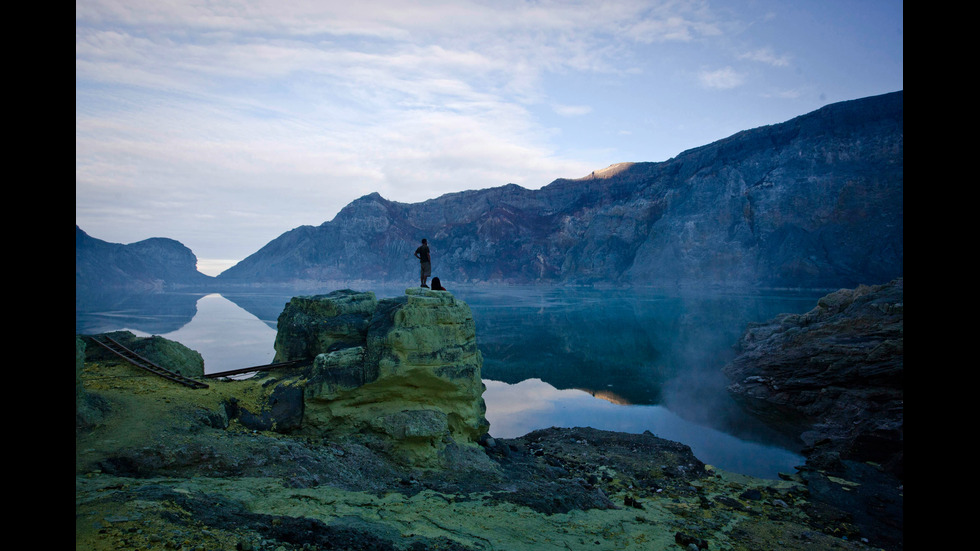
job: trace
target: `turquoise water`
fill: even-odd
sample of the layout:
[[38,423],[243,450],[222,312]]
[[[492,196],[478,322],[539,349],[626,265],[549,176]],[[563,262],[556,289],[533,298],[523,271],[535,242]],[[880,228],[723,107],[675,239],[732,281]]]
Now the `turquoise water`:
[[[763,321],[783,312],[805,312],[814,306],[816,297],[787,294],[717,294],[674,296],[652,291],[610,291],[560,288],[472,287],[450,290],[471,307],[477,327],[477,341],[484,358],[485,398],[491,435],[500,438],[518,437],[537,428],[587,426],[608,430],[641,433],[645,431],[689,445],[699,459],[718,468],[770,479],[803,463],[795,443],[771,431],[741,411],[727,395],[721,368],[733,355],[732,347],[748,322]],[[276,319],[294,292],[276,292],[221,294],[167,293],[76,298],[76,332],[92,333],[124,329],[142,336],[159,335],[182,343],[203,355],[207,374],[269,363],[273,360]],[[373,289],[380,298],[404,293],[404,289]]]

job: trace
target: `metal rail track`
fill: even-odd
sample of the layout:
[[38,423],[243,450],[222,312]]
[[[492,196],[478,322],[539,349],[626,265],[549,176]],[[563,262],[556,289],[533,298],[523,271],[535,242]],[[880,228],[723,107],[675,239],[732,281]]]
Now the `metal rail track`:
[[205,378],[216,378],[247,373],[263,371],[285,367],[290,367],[302,363],[304,360],[291,360],[293,361],[282,362],[232,370],[207,374],[204,375]]
[[162,367],[143,357],[119,343],[107,335],[92,336],[92,340],[121,358],[130,363],[145,370],[164,378],[195,389],[210,388],[207,384],[185,376]]

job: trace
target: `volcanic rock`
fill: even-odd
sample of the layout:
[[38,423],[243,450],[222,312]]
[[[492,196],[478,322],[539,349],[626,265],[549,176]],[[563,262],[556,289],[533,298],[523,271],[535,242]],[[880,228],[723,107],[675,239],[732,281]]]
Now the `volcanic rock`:
[[728,390],[752,411],[799,435],[806,445],[811,460],[825,466],[833,464],[835,457],[880,463],[891,472],[901,476],[903,460],[903,279],[899,278],[887,284],[843,289],[821,298],[814,309],[802,315],[785,314],[767,322],[749,326],[738,345],[738,356],[723,369],[732,382]]
[[357,292],[350,290],[339,290],[326,295],[293,297],[279,316],[274,347],[276,351],[274,362],[312,359],[322,352],[364,344],[369,323],[378,304],[374,292]]
[[[448,292],[409,288],[404,296],[377,300],[374,293],[343,290],[325,295],[294,297],[279,316],[275,361],[307,360],[307,365],[299,371],[275,371],[276,380],[267,387],[268,401],[261,416],[243,407],[243,423],[262,422],[257,428],[319,436],[360,434],[374,439],[376,444],[408,462],[421,465],[436,461],[447,445],[475,445],[488,430],[482,393],[485,389],[481,376],[482,356],[477,347],[475,325],[470,308]],[[284,397],[295,396],[285,388],[300,389],[302,400],[285,400],[295,407],[283,407]],[[292,422],[299,413],[303,422]]]
[[[901,525],[868,524],[854,513],[854,494],[868,485],[836,477],[814,479],[807,487],[799,479],[765,480],[720,471],[699,461],[688,446],[646,434],[613,433],[584,427],[542,429],[515,439],[481,437],[476,445],[460,437],[435,439],[453,430],[453,417],[438,408],[452,383],[465,395],[464,372],[479,380],[479,356],[470,355],[472,326],[464,305],[445,292],[408,290],[406,296],[379,301],[362,344],[318,354],[311,364],[240,379],[213,378],[209,387],[194,389],[157,376],[134,376],[140,369],[86,346],[83,339],[76,338],[76,396],[90,396],[105,405],[101,415],[76,429],[76,548],[95,549],[352,549],[464,551],[474,549],[672,549],[679,541],[713,549],[902,550]],[[368,412],[384,411],[376,419],[351,417],[361,429],[353,432],[342,417],[329,418],[331,399],[344,400],[360,392],[371,400],[362,404]],[[345,377],[327,378],[328,364],[351,365],[377,361],[377,378],[358,386]],[[405,397],[421,402],[421,389],[410,388],[417,376],[439,401],[409,404]],[[245,412],[255,412],[254,422],[270,422],[264,429],[245,426]],[[331,424],[308,425],[307,410]],[[309,404],[294,427],[297,402]],[[386,410],[369,401],[390,400],[396,405]],[[478,417],[460,407],[455,413],[466,419]],[[882,506],[877,500],[860,503],[860,509]],[[310,377],[319,361],[318,383]],[[413,443],[399,451],[399,440]]]
[[[201,378],[204,374],[204,360],[200,353],[187,347],[180,343],[155,335],[147,337],[139,337],[129,331],[117,331],[104,334],[139,356],[171,371],[190,378]],[[115,354],[97,344],[88,336],[84,336],[85,354],[88,359],[99,361],[110,359],[118,359]]]

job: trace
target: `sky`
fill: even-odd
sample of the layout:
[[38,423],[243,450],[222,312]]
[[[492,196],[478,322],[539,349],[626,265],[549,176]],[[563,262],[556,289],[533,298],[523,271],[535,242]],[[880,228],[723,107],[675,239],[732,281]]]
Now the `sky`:
[[536,190],[559,178],[578,178],[619,162],[658,162],[747,129],[783,122],[831,103],[903,90],[903,4],[901,0],[175,0],[76,0],[76,225],[96,239],[126,244],[157,236],[178,240],[195,252],[200,272],[216,275],[292,228],[329,222],[348,203],[373,191],[394,202],[417,203],[453,192],[515,184]]

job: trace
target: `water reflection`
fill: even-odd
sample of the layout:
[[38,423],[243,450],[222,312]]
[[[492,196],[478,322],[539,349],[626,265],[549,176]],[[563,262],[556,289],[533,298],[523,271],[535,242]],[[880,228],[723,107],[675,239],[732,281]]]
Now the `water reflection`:
[[161,336],[181,343],[201,353],[205,361],[205,373],[213,373],[271,363],[274,356],[274,344],[276,331],[251,313],[218,294],[211,294],[200,298],[197,303],[197,314],[190,322],[179,329]]
[[502,438],[518,437],[536,429],[554,426],[565,427],[585,427],[631,433],[651,432],[659,437],[680,442],[690,446],[696,457],[705,462],[727,470],[764,478],[773,478],[777,472],[791,473],[803,462],[799,455],[782,448],[739,439],[715,429],[686,420],[662,406],[641,406],[623,407],[579,390],[560,390],[538,379],[529,379],[516,384],[487,380],[484,398],[487,404],[487,418],[494,436]]
[[[721,368],[733,354],[732,347],[747,323],[769,319],[781,312],[805,312],[815,303],[815,297],[787,295],[757,296],[677,296],[641,291],[600,291],[592,289],[460,287],[451,291],[471,307],[477,326],[478,345],[484,357],[483,375],[487,383],[487,415],[493,436],[508,437],[551,426],[583,426],[631,432],[650,432],[691,446],[700,459],[729,470],[771,477],[803,462],[793,451],[796,445],[745,414],[728,396]],[[292,295],[326,293],[286,290],[214,294],[164,293],[76,297],[76,332],[89,333],[126,329],[142,336],[156,334],[179,342],[203,354],[206,374],[264,364],[273,361],[277,318]],[[373,289],[379,298],[404,294],[404,289]]]
[[649,291],[599,291],[591,289],[512,289],[504,291],[461,290],[457,295],[471,305],[476,322],[479,345],[484,354],[484,376],[513,384],[526,379],[532,374],[558,388],[572,388],[607,394],[615,401],[641,405],[662,404],[670,398],[664,392],[673,380],[683,379],[683,384],[674,386],[675,391],[711,388],[719,379],[722,367],[733,355],[732,347],[749,322],[763,321],[783,312],[804,312],[813,306],[815,298],[792,296],[745,296],[731,295],[669,296]]
[[122,327],[132,327],[151,334],[161,334],[173,331],[187,324],[196,314],[196,304],[202,293],[151,293],[121,292],[76,292],[76,333],[93,334],[117,330]]

